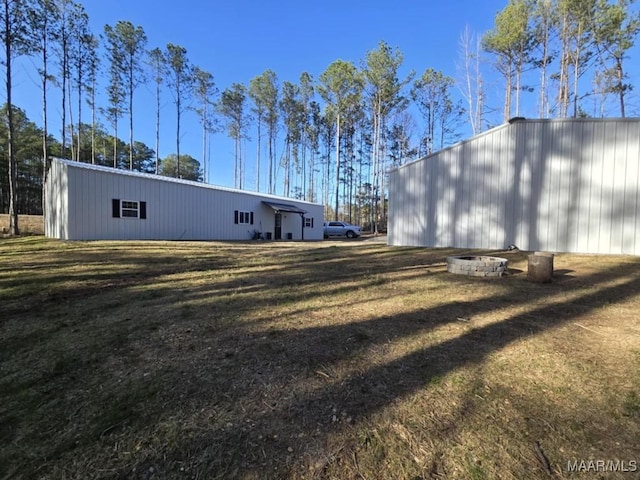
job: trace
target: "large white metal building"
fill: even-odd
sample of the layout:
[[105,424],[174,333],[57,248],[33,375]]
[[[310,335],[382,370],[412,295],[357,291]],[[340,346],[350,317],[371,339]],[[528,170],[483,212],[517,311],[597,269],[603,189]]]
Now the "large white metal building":
[[128,239],[174,240],[250,240],[258,233],[265,239],[281,240],[323,240],[323,205],[281,197],[215,186],[201,183],[53,158],[49,169],[45,189],[45,236],[67,240]]
[[640,119],[583,119],[533,120],[517,119],[448,148],[393,170],[390,175],[388,244],[393,245],[501,249],[513,244],[523,250],[536,251],[640,255]]

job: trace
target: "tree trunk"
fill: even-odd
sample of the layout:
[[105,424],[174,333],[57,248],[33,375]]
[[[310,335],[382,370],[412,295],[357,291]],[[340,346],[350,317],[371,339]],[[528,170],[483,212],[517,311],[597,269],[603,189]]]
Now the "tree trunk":
[[[64,30],[61,34],[62,43],[61,47],[62,51],[62,79],[61,92],[62,96],[61,101],[62,105],[61,120],[61,141],[61,156],[64,158],[66,154],[66,97],[68,70],[68,56],[66,36],[66,32]],[[64,16],[62,21],[65,21]]]
[[181,100],[181,91],[180,80],[178,77],[176,88],[176,96],[177,116],[176,139],[176,177],[181,179],[180,172],[180,134]]
[[117,168],[117,144],[118,122],[118,115],[117,110],[114,115],[114,130],[113,151],[113,168]]
[[130,170],[133,170],[133,59],[130,59],[129,84],[129,151],[129,162]]
[[269,130],[269,192],[267,193],[274,194],[274,166],[275,162],[274,158],[275,152],[275,126],[270,125]]
[[72,93],[71,77],[67,83],[68,92],[67,94],[69,115],[70,135],[70,147],[71,159],[76,161],[78,160],[77,156],[77,152],[75,152],[75,146],[74,131],[75,133],[73,118],[73,113],[71,91]]
[[616,58],[616,69],[618,85],[620,108],[621,117],[625,119],[625,113],[624,92],[624,86],[623,82],[624,76],[621,58]]
[[547,109],[547,79],[548,55],[549,41],[548,30],[545,30],[543,42],[543,55],[541,67],[540,101],[539,118],[547,118],[548,114]]
[[95,103],[95,84],[96,86],[95,78],[94,74],[92,79],[91,102],[91,155],[91,163],[95,165],[96,155],[96,141],[95,136],[96,126]]
[[155,143],[155,173],[157,176],[159,169],[159,151],[160,129],[160,84],[161,83],[157,82],[156,87],[156,120]]
[[9,233],[13,236],[19,235],[19,226],[17,208],[17,159],[15,158],[14,139],[13,109],[12,102],[12,38],[9,0],[4,0],[5,8],[4,31],[5,43],[6,77],[7,125],[8,129],[7,148],[7,154],[9,162],[9,224]]
[[204,183],[207,183],[207,164],[206,160],[207,146],[207,108],[205,104],[203,108],[202,127],[202,155],[203,175],[203,179]]
[[336,118],[336,174],[335,179],[336,183],[335,188],[335,205],[334,218],[337,222],[338,218],[339,198],[339,189],[340,167],[340,114],[338,111]]
[[565,16],[563,19],[561,37],[561,43],[560,68],[558,92],[558,101],[559,109],[558,116],[561,118],[566,118],[568,110],[568,71],[569,55],[568,51],[569,47],[568,42],[569,42],[568,35],[568,22]]
[[380,147],[380,107],[378,101],[374,113],[373,136],[374,134],[373,143],[373,162],[371,188],[371,232],[377,235],[378,233],[377,216],[377,202],[378,180],[379,167]]
[[[83,67],[79,66],[77,72],[78,78],[77,92],[78,118],[77,141],[77,160],[81,162],[81,147],[82,125],[82,68]],[[78,63],[81,65],[82,61]]]
[[[42,101],[43,128],[42,141],[43,152],[42,175],[42,212],[45,213],[45,186],[47,174],[48,162],[48,137],[47,110],[47,90],[48,70],[47,66],[48,58],[46,32],[43,36],[43,45],[42,58],[43,62],[42,81],[42,90],[43,94]],[[47,31],[46,24],[45,25],[45,32]]]
[[260,165],[261,143],[261,127],[262,117],[259,112],[257,120],[257,136],[256,159],[256,185],[255,183],[256,192],[260,192]]
[[576,49],[573,67],[573,72],[574,76],[573,83],[573,100],[574,106],[573,117],[577,118],[579,114],[578,107],[578,91],[579,71],[581,50],[578,46]]

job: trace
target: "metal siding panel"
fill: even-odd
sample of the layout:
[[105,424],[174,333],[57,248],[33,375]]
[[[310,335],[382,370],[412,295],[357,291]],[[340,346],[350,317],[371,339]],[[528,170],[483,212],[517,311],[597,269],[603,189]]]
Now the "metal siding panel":
[[394,232],[396,231],[396,222],[397,218],[396,216],[395,209],[396,203],[400,197],[395,191],[395,187],[397,180],[398,170],[391,170],[389,176],[389,215],[388,222],[387,245],[393,245]]
[[[414,207],[416,212],[419,216],[414,227],[414,244],[421,246],[428,246],[427,238],[429,225],[428,190],[429,189],[427,172],[428,168],[426,161],[421,161],[416,164],[419,174],[417,177],[417,205]],[[408,201],[406,195],[404,199],[405,205]],[[396,186],[396,189],[401,188],[401,186]]]
[[526,214],[522,220],[526,223],[522,232],[526,231],[526,237],[522,239],[518,246],[527,250],[540,250],[541,242],[540,212],[543,210],[543,202],[548,199],[543,196],[543,183],[546,177],[547,162],[546,160],[547,156],[544,152],[548,147],[545,140],[548,127],[542,124],[535,129],[532,137],[527,136],[527,162],[529,166],[530,174],[530,181],[528,191],[529,194],[526,201]]
[[82,182],[82,172],[75,168],[68,168],[67,173],[68,190],[67,197],[68,204],[67,207],[68,215],[66,227],[68,238],[72,240],[78,240],[83,239],[82,234],[82,211],[83,207],[82,202],[85,191]]
[[456,190],[457,186],[456,181],[457,169],[457,165],[454,159],[454,155],[455,149],[446,151],[446,171],[448,172],[446,186],[446,197],[445,214],[447,219],[445,231],[445,246],[455,246],[455,226],[456,220],[455,216]]
[[540,161],[544,167],[541,178],[541,183],[539,187],[541,191],[540,204],[536,221],[538,226],[538,230],[537,237],[539,244],[536,248],[538,250],[551,251],[556,251],[557,230],[556,225],[556,214],[559,204],[560,173],[561,153],[558,152],[558,143],[556,139],[560,132],[561,125],[549,124],[545,130],[543,140],[544,147],[540,153]]
[[517,246],[517,234],[520,222],[519,221],[520,213],[517,208],[525,202],[520,202],[520,196],[522,187],[521,180],[522,167],[525,156],[524,151],[526,135],[519,135],[517,138],[513,147],[513,156],[508,163],[507,170],[503,181],[504,195],[504,223],[502,244],[507,245],[515,243]]
[[587,134],[590,123],[585,122],[580,124],[576,130],[576,135],[574,140],[574,144],[579,154],[574,157],[572,167],[572,211],[569,228],[569,247],[571,251],[580,252],[585,252],[587,245],[586,238],[588,238],[589,192],[589,185],[583,180],[585,179],[584,170],[587,169],[590,161],[589,154],[591,140],[589,139]]
[[616,135],[616,131],[615,127],[611,128],[608,124],[605,124],[603,129],[602,152],[603,165],[602,172],[602,181],[600,195],[600,210],[599,214],[600,222],[599,237],[597,252],[607,251],[611,251],[612,237],[612,217],[611,213],[613,209],[613,193],[616,173],[615,171],[616,163],[615,159],[616,151],[615,145]]
[[462,144],[458,150],[459,154],[460,171],[458,183],[459,200],[458,205],[458,244],[462,247],[468,247],[470,243],[469,241],[470,227],[470,196],[471,190],[470,186],[471,182],[471,154],[470,156],[471,145],[467,144]]
[[460,165],[459,156],[460,147],[450,150],[450,158],[449,162],[451,166],[450,189],[451,198],[449,207],[451,222],[449,233],[450,233],[450,243],[453,247],[459,244],[458,231],[458,221],[460,197]]
[[66,213],[62,227],[64,234],[64,239],[75,240],[72,232],[74,231],[73,222],[76,221],[75,217],[75,213],[73,209],[74,201],[74,197],[73,192],[76,187],[75,182],[75,169],[65,166],[64,181],[67,188],[64,200],[64,205],[63,207]]
[[636,251],[635,241],[636,243],[637,203],[638,182],[637,184],[639,167],[637,162],[640,158],[638,144],[640,137],[640,130],[637,124],[626,123],[627,129],[625,143],[626,146],[625,159],[626,168],[624,190],[624,207],[623,226],[622,253],[629,254],[634,254]]
[[555,231],[553,236],[555,243],[552,251],[568,251],[570,238],[569,229],[575,212],[573,208],[572,199],[573,182],[574,178],[572,169],[573,159],[580,150],[579,145],[576,145],[574,141],[576,134],[577,123],[563,123],[563,128],[560,136],[554,136],[557,140],[557,147],[559,151],[557,166],[558,187],[557,192],[557,208],[549,212],[551,218],[555,217],[555,222],[551,222],[550,227]]
[[90,228],[88,217],[88,203],[90,188],[88,171],[80,169],[74,169],[74,175],[77,186],[72,193],[72,207],[76,217],[73,223],[76,238],[83,239],[87,237],[87,232]]
[[445,184],[446,180],[445,172],[446,172],[445,154],[443,152],[435,157],[434,156],[432,161],[437,161],[437,174],[435,177],[436,187],[435,196],[437,208],[437,220],[434,233],[435,239],[435,245],[440,247],[447,246],[445,237],[443,232],[446,228],[447,219],[445,210],[446,204],[446,200],[445,196],[446,192],[446,188]]
[[627,192],[630,206],[628,214],[633,218],[627,218],[629,228],[626,232],[625,243],[625,253],[637,255],[640,255],[640,220],[639,222],[640,209],[640,124],[633,123],[629,133],[629,149],[627,159],[629,167],[629,172],[628,179],[629,183]]
[[[423,239],[426,244],[445,246],[452,243],[464,247],[498,248],[516,238],[518,247],[533,250],[569,251],[592,253],[640,253],[640,221],[638,217],[640,202],[640,122],[626,120],[608,121],[596,120],[555,120],[529,121],[498,128],[432,156],[415,166],[398,171],[393,192],[405,191],[404,201],[414,200],[421,207],[414,211],[407,205],[401,213],[398,202],[393,210],[396,232],[407,232],[392,243],[403,243],[410,237]],[[398,230],[399,221],[411,220],[408,211],[414,212],[414,222]]]
[[589,242],[589,248],[588,253],[596,253],[601,251],[602,214],[603,194],[603,177],[606,166],[606,156],[604,147],[605,129],[600,125],[594,124],[594,132],[592,136],[590,164],[590,180],[591,184],[590,193],[590,199]]
[[97,183],[95,176],[88,175],[89,171],[86,171],[83,180],[85,191],[83,206],[83,232],[86,236],[88,231],[95,235],[96,225],[96,205],[98,196],[96,195],[97,189]]
[[572,218],[572,223],[570,229],[574,236],[573,240],[570,245],[573,251],[587,253],[589,248],[588,243],[590,232],[591,179],[589,174],[591,168],[593,147],[592,142],[593,123],[585,123],[581,124],[577,138],[577,142],[576,147],[580,153],[574,168],[573,177],[573,181],[575,185],[575,195],[576,213]]
[[421,223],[419,219],[420,189],[418,173],[425,162],[420,162],[411,166],[408,171],[412,172],[406,180],[407,188],[401,190],[400,202],[396,208],[402,219],[400,227],[403,236],[407,239],[409,244],[417,246],[421,244],[420,233]]
[[426,244],[430,246],[439,246],[437,233],[440,220],[439,215],[439,199],[438,195],[439,175],[439,161],[435,158],[429,160],[425,160],[425,166],[427,170],[429,188],[427,192],[428,203],[427,222],[428,229],[427,232]]
[[458,184],[458,192],[459,196],[458,203],[458,211],[457,228],[458,244],[462,247],[468,247],[469,241],[469,208],[470,202],[469,198],[470,194],[470,165],[469,144],[461,144],[459,150],[459,158],[460,168]]
[[505,143],[504,130],[498,130],[493,132],[485,138],[485,142],[489,144],[479,151],[479,159],[477,181],[480,192],[479,210],[475,229],[479,232],[477,244],[479,248],[489,248],[490,238],[490,223],[492,214],[491,210],[493,198],[490,178],[493,173],[494,158],[499,158]]
[[539,137],[540,130],[538,125],[528,125],[526,133],[519,138],[514,160],[513,175],[513,189],[510,201],[513,213],[511,223],[506,230],[510,233],[505,237],[505,244],[514,244],[522,249],[529,250],[529,239],[531,232],[531,222],[532,212],[535,212],[533,195],[535,178],[534,172],[538,165],[535,155],[536,149],[540,147]]
[[466,197],[467,201],[466,222],[466,247],[472,247],[475,243],[475,237],[477,232],[476,225],[477,199],[477,176],[478,154],[479,145],[482,141],[480,138],[478,142],[470,142],[465,145],[465,159],[467,167]]
[[389,194],[389,205],[390,209],[389,216],[388,244],[393,245],[400,245],[408,242],[408,235],[404,228],[405,222],[405,217],[403,213],[402,207],[405,203],[406,189],[406,185],[402,181],[404,173],[412,167],[408,166],[392,172],[390,179],[390,192],[393,192],[393,197]]
[[[414,227],[414,243],[419,246],[429,246],[428,238],[429,224],[430,221],[429,216],[429,177],[428,173],[429,167],[425,160],[416,165],[417,172],[415,181],[416,193],[416,205],[413,207],[418,217]],[[405,198],[405,204],[409,200]]]
[[483,152],[488,148],[489,140],[490,136],[486,135],[481,137],[475,142],[472,162],[473,168],[473,183],[471,189],[473,192],[470,198],[472,203],[471,220],[471,235],[470,242],[474,245],[478,246],[482,244],[482,220],[484,205],[484,183],[482,177],[482,173],[484,158]]
[[[398,236],[403,244],[415,245],[416,241],[410,219],[411,213],[410,211],[411,207],[410,203],[415,191],[415,171],[421,162],[417,164],[413,164],[396,172],[394,190],[396,193],[396,199],[394,207],[394,211],[395,221],[393,234]],[[398,182],[398,178],[402,178],[402,182]],[[406,175],[408,171],[411,175]],[[394,239],[395,243],[399,239]]]
[[[88,170],[85,176],[85,184],[87,185],[85,206],[86,210],[85,215],[85,235],[95,238],[97,237],[100,207],[99,203],[102,196],[100,195],[102,188],[100,178],[95,175],[90,175]],[[108,209],[109,199],[102,201],[105,205],[101,207]]]
[[627,171],[626,165],[627,147],[627,122],[618,122],[614,124],[615,126],[615,149],[613,157],[613,177],[611,187],[611,196],[609,214],[611,221],[611,244],[610,242],[611,253],[615,253],[619,254],[623,253],[624,218],[625,204],[625,190]]
[[399,201],[402,201],[402,196],[400,192],[395,190],[398,184],[399,170],[398,169],[390,171],[389,184],[389,217],[388,222],[387,245],[393,245],[396,237],[399,233],[398,228],[398,221],[401,220],[397,212],[397,205]]
[[68,239],[66,226],[67,226],[68,211],[66,207],[68,203],[67,199],[68,193],[67,166],[54,161],[50,166],[47,183],[47,195],[45,227],[47,228],[46,235],[51,238],[64,239]]
[[444,236],[442,232],[446,227],[446,217],[445,210],[446,200],[445,195],[446,191],[444,183],[446,179],[445,173],[446,169],[446,165],[444,157],[444,152],[443,152],[433,157],[431,161],[437,162],[437,172],[434,178],[436,189],[434,193],[437,210],[436,215],[437,220],[435,224],[435,228],[433,233],[435,242],[434,245],[439,247],[446,246]]
[[[109,183],[111,186],[111,194],[112,198],[117,198],[121,200],[128,200],[128,195],[124,194],[121,183],[121,177],[114,173],[110,179],[109,177]],[[114,219],[110,223],[108,231],[106,237],[108,239],[123,239],[122,223],[121,219]]]
[[500,249],[506,246],[505,240],[507,235],[507,228],[510,228],[509,221],[512,216],[511,209],[508,205],[508,199],[510,195],[512,172],[512,164],[517,154],[517,149],[520,137],[526,133],[525,128],[526,124],[522,123],[516,124],[515,135],[508,137],[507,151],[507,155],[500,155],[497,170],[493,176],[493,187],[496,193],[496,197],[493,206],[493,214],[490,238],[490,248]]
[[412,245],[418,245],[420,242],[418,238],[419,232],[419,224],[418,209],[419,201],[417,197],[419,190],[418,180],[416,176],[420,168],[422,161],[409,167],[407,171],[411,173],[404,183],[404,188],[398,188],[398,184],[393,187],[397,194],[396,204],[394,208],[394,213],[399,221],[396,225],[396,229],[405,240]]

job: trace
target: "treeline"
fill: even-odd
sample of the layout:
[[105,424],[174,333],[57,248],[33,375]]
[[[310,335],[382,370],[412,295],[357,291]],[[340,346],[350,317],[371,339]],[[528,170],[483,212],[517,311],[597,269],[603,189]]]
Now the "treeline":
[[[457,140],[463,127],[475,133],[522,113],[522,94],[535,100],[539,117],[626,114],[626,98],[633,86],[624,67],[636,39],[640,21],[632,10],[633,0],[510,0],[496,16],[494,28],[479,37],[466,28],[460,39],[456,78],[428,67],[420,76],[413,72],[400,76],[404,54],[382,41],[357,64],[337,59],[315,78],[304,71],[296,82],[282,81],[269,69],[245,84],[235,83],[219,92],[212,73],[190,62],[185,47],[171,44],[149,49],[144,29],[125,20],[106,26],[100,34],[91,32],[84,6],[71,0],[4,0],[1,10],[7,83],[7,103],[11,105],[11,66],[16,56],[29,55],[35,63],[42,93],[43,125],[33,125],[16,106],[4,109],[2,168],[9,174],[0,181],[0,207],[11,214],[11,232],[17,233],[17,212],[35,213],[41,210],[41,190],[47,164],[41,160],[56,155],[86,162],[187,178],[206,179],[211,136],[223,132],[234,140],[234,186],[325,203],[327,216],[370,225],[373,231],[385,225],[388,168],[429,153]],[[155,144],[153,149],[134,139],[135,92],[143,83],[152,87],[155,99]],[[169,91],[173,100],[175,123],[175,153],[162,160],[159,156],[162,97]],[[181,125],[188,110],[201,124],[202,150],[200,161],[181,153]],[[492,76],[502,78],[504,97],[500,116],[488,92]],[[60,114],[61,140],[54,139],[48,130],[47,114],[52,109]],[[59,88],[60,103],[52,107],[47,95],[50,87]],[[249,136],[256,142],[255,153],[244,150]],[[119,139],[119,130],[128,131],[127,142]]]
[[[495,16],[495,27],[481,38],[482,49],[492,55],[492,66],[504,80],[503,120],[520,114],[522,93],[532,93],[537,101],[539,118],[548,117],[626,115],[626,96],[633,87],[626,70],[629,53],[633,47],[640,27],[640,17],[633,7],[635,0],[510,0],[505,8]],[[617,105],[612,108],[611,100]]]
[[[113,153],[114,138],[99,126],[95,127],[90,137],[91,125],[81,123],[77,131],[81,132],[81,143],[77,146],[79,159],[92,159],[91,163],[128,170],[131,164],[133,170],[148,173],[156,173],[166,176],[176,177],[177,160],[175,154],[169,155],[163,159],[159,159],[159,166],[156,171],[156,160],[154,151],[142,142],[134,141],[132,149],[120,139],[115,139],[117,155],[114,162]],[[42,155],[43,129],[28,119],[24,111],[14,106],[13,113],[14,132],[13,136],[16,147],[18,192],[16,205],[18,213],[29,214],[42,214],[42,190],[43,168]],[[180,158],[180,177],[189,180],[202,181],[202,170],[199,162],[189,155],[182,154]],[[7,125],[4,121],[0,125],[0,171],[8,172],[7,141]],[[9,208],[9,190],[8,175],[0,176],[0,212],[7,212]],[[47,140],[49,155],[55,157],[62,157],[62,144],[49,134]],[[0,110],[1,118],[7,118],[7,103]],[[93,139],[93,144],[88,140]]]

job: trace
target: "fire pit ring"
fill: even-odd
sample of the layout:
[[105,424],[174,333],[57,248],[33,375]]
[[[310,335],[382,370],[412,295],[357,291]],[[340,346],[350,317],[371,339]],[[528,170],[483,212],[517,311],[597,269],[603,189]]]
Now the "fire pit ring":
[[504,258],[480,255],[477,256],[469,255],[463,256],[451,256],[447,257],[447,271],[451,273],[471,276],[488,277],[500,277],[509,274],[508,267],[508,260]]

